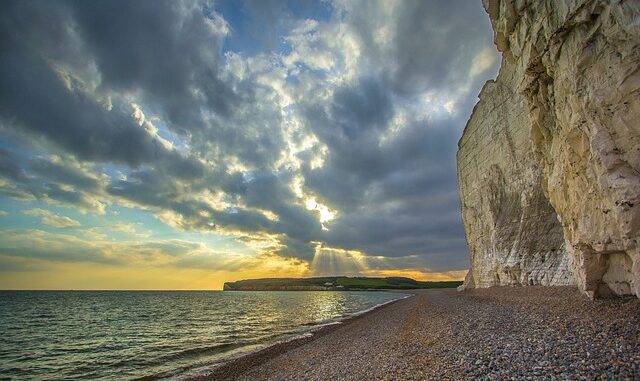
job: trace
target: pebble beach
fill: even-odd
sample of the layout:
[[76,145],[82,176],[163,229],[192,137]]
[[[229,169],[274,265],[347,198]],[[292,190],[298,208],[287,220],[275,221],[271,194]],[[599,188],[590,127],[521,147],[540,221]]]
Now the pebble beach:
[[640,380],[640,301],[636,298],[590,300],[571,287],[498,287],[460,292],[453,289],[416,291],[412,297],[398,301],[317,332],[313,336],[280,344],[226,363],[193,380],[510,380]]

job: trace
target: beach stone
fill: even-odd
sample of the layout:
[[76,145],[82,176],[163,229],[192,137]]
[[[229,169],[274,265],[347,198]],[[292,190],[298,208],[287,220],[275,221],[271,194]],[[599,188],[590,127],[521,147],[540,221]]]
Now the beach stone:
[[[223,365],[192,381],[256,380],[463,380],[471,379],[526,380],[638,380],[640,375],[640,300],[634,297],[589,301],[579,293],[577,287],[498,287],[468,290],[462,293],[451,290],[416,290],[415,295],[318,332],[311,337],[285,343]],[[547,348],[543,343],[561,338],[553,349]]]
[[462,288],[480,288],[498,285],[576,285],[589,297],[640,294],[640,48],[640,1],[578,0],[537,1],[533,0],[486,0],[482,2],[489,14],[495,34],[495,42],[503,57],[500,71],[495,81],[487,82],[480,93],[479,100],[460,140],[458,154],[458,174],[462,213],[472,266]]

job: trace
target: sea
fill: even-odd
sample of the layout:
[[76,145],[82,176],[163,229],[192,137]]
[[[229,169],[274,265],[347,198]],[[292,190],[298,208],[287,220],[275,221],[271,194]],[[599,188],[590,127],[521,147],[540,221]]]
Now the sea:
[[0,291],[0,379],[33,380],[123,380],[140,378],[178,380],[201,374],[226,361],[280,342],[310,335],[324,325],[339,324],[344,319],[409,295],[394,292],[372,291],[268,291],[61,291]]

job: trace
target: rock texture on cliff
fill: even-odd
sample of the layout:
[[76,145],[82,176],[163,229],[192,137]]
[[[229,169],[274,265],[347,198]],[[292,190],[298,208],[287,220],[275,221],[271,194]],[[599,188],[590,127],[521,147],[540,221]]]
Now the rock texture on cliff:
[[554,285],[575,283],[589,295],[640,294],[640,0],[490,0],[484,2],[495,32],[495,43],[504,56],[497,80],[486,83],[459,144],[458,173],[464,223],[471,256],[471,267],[465,287],[485,287],[495,285],[533,284]]

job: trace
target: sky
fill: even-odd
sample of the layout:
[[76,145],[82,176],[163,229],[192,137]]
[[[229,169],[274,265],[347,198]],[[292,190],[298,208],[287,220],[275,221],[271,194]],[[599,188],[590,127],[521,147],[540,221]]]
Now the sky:
[[407,276],[422,280],[462,279],[469,265],[457,190],[455,155],[458,141],[484,82],[495,77],[499,66],[490,23],[480,1],[457,0],[215,1],[97,1],[5,0],[0,7],[0,289],[220,289],[225,281],[261,277],[342,275]]

